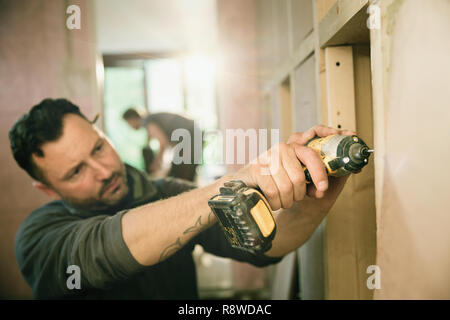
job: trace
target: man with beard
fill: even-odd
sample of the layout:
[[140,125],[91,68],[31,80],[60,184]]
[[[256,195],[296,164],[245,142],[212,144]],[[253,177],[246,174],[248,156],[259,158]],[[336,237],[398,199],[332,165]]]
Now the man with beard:
[[[328,178],[320,157],[312,150],[304,146],[308,140],[316,136],[353,133],[320,126],[292,135],[287,143],[280,143],[235,173],[222,177],[206,187],[198,188],[184,180],[169,178],[152,181],[143,173],[123,163],[104,134],[93,126],[74,104],[64,99],[46,99],[35,106],[14,125],[9,136],[13,155],[17,162],[34,180],[34,186],[55,200],[30,213],[16,235],[15,252],[20,270],[33,291],[35,298],[121,299],[194,299],[198,297],[194,262],[192,256],[194,245],[201,244],[207,252],[260,266],[265,266],[280,261],[281,257],[300,246],[309,238],[331,207],[345,184],[346,178]],[[275,213],[278,229],[271,249],[263,254],[253,254],[233,248],[229,245],[207,203],[225,182],[232,180],[241,180],[249,186],[261,188]],[[69,286],[67,270],[74,266],[79,268],[81,278],[79,287]],[[314,184],[306,185],[301,163],[309,169]]]

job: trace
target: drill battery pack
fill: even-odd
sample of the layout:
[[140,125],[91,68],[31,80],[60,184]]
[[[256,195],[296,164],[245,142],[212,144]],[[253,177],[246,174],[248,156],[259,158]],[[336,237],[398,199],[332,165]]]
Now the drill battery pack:
[[246,186],[244,182],[238,180],[234,180],[225,183],[220,189],[220,194],[216,195],[207,202],[218,219],[221,226],[224,231],[225,235],[232,247],[248,251],[254,253],[261,253],[269,250],[276,232],[276,224],[270,206],[264,196],[257,190]]

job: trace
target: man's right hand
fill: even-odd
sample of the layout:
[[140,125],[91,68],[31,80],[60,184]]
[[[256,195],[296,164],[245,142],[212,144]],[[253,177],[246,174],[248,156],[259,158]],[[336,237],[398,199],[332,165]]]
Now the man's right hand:
[[[273,210],[277,210],[281,208],[286,209],[291,208],[294,203],[303,200],[306,195],[319,199],[324,197],[325,192],[329,187],[329,182],[325,167],[320,157],[315,151],[310,148],[305,146],[309,140],[316,136],[323,137],[335,134],[351,135],[356,133],[348,130],[339,130],[320,125],[314,127],[303,133],[299,132],[292,135],[289,139],[287,143],[279,143],[259,156],[253,161],[237,172],[233,175],[233,179],[241,180],[251,187],[259,187],[268,200]],[[303,165],[308,169],[312,179],[313,184],[307,185]],[[336,179],[332,179],[332,183],[337,183]],[[334,199],[329,199],[334,203]]]
[[[343,188],[348,177],[328,177],[323,163],[319,155],[312,149],[305,146],[309,140],[316,136],[323,137],[335,134],[351,135],[356,133],[345,130],[341,131],[323,126],[316,126],[305,132],[292,134],[287,143],[280,143],[260,156],[254,161],[236,173],[232,179],[241,180],[251,187],[259,187],[268,200],[273,210],[284,209],[274,213],[277,226],[277,232],[272,243],[272,248],[264,254],[273,257],[281,257],[304,244],[314,231],[332,207]],[[303,165],[309,170],[313,183],[306,184]]]

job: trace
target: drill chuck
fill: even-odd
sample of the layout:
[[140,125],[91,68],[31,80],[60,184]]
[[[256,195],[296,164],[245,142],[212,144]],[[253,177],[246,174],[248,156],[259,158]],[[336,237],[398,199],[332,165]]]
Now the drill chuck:
[[[335,135],[334,135],[323,138],[317,137],[310,140],[306,146],[310,147],[318,153],[322,159],[326,168],[328,175],[333,176],[344,176],[360,170],[368,164],[368,160],[373,150],[370,149],[362,139],[355,135],[351,136]],[[310,183],[312,180],[307,168],[305,172],[306,181]]]

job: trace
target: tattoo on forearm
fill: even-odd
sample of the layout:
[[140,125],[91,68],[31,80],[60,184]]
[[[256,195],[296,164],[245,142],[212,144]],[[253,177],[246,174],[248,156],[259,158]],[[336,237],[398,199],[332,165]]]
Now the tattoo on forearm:
[[208,216],[208,222],[207,220],[208,225],[212,223],[212,220],[214,216],[213,210],[212,212],[211,210]]
[[[171,255],[177,251],[182,248],[181,236],[180,238],[179,236],[175,242],[171,244],[163,250],[160,256],[159,262],[163,261],[164,260]],[[199,216],[194,225],[194,226],[187,228],[183,233],[183,235],[201,230],[204,227],[210,224],[212,220],[213,214],[212,210],[208,215],[207,224],[202,224],[201,220],[201,216]]]
[[164,249],[160,256],[159,262],[163,261],[164,260],[172,254],[179,250],[182,246],[180,237],[178,237],[176,241]]
[[201,228],[202,224],[201,223],[201,216],[199,216],[194,226],[188,228],[182,233],[184,234],[191,233],[189,232],[194,232]]

